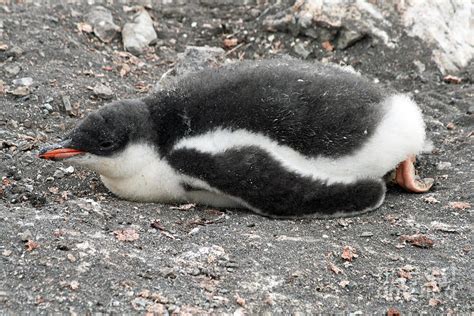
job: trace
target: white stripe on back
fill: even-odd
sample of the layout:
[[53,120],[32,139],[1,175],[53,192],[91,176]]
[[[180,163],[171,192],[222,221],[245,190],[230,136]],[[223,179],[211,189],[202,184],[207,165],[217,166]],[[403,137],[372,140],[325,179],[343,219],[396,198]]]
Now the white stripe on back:
[[289,147],[278,142],[263,134],[253,132],[243,129],[234,130],[218,128],[200,135],[183,138],[174,146],[174,150],[186,148],[193,149],[203,153],[220,154],[230,149],[236,149],[248,146],[255,146],[265,151],[288,170],[318,180],[327,181],[328,184],[335,183],[352,183],[361,178],[380,178],[394,168],[410,154],[417,154],[422,151],[425,140],[424,123],[419,109],[411,99],[403,95],[395,95],[388,98],[380,105],[386,109],[386,113],[375,132],[362,147],[353,154],[336,159],[322,156],[314,157],[308,157]]

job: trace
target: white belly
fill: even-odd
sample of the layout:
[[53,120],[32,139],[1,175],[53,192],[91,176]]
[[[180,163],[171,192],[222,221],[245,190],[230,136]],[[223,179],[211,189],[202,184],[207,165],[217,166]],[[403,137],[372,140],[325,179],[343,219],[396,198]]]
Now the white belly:
[[149,202],[160,202],[183,201],[184,195],[184,191],[180,182],[179,176],[165,163],[158,162],[147,165],[146,167],[126,177],[108,177],[101,174],[101,179],[106,187],[113,193],[118,196],[129,200]]
[[179,178],[169,178],[166,183],[161,182],[158,174],[156,178],[148,173],[141,173],[127,179],[113,179],[101,176],[103,183],[111,192],[120,197],[129,200],[147,202],[195,203],[197,204],[218,207],[241,208],[242,206],[238,201],[219,193],[202,190],[185,191],[182,186]]
[[[122,153],[118,156],[113,158],[99,158],[102,159],[110,159],[107,161],[101,161],[102,170],[97,170],[101,175],[101,179],[104,184],[111,192],[120,197],[129,200],[147,202],[193,203],[217,207],[229,207],[231,208],[242,207],[240,203],[235,199],[220,193],[201,181],[180,174],[170,167],[166,160],[158,157],[155,150],[149,146],[141,144],[132,144]],[[188,191],[183,188],[183,182],[190,184],[199,189]]]

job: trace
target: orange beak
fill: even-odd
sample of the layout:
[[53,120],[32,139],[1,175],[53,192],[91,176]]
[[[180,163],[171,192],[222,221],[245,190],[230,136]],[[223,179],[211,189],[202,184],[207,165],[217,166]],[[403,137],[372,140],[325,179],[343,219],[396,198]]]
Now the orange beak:
[[80,154],[84,153],[84,151],[76,150],[77,149],[63,148],[59,148],[61,149],[56,149],[44,152],[39,154],[38,157],[43,159],[50,160],[57,160],[69,158]]
[[68,158],[85,153],[85,151],[69,148],[68,147],[71,141],[67,140],[60,143],[45,147],[41,148],[39,153],[38,158],[49,160],[60,160]]

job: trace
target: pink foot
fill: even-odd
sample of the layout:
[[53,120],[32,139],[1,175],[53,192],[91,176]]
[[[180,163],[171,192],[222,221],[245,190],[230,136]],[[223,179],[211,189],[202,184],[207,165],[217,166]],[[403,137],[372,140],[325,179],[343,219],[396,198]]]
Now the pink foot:
[[427,192],[432,186],[435,179],[429,178],[420,179],[417,175],[414,165],[415,160],[416,162],[416,157],[413,155],[407,159],[402,162],[397,166],[396,171],[395,182],[400,186],[406,190],[410,192],[419,193]]

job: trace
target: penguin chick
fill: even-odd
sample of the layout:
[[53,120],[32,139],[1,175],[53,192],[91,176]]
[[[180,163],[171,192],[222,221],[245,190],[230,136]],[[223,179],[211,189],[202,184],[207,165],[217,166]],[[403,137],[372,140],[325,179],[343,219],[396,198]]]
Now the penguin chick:
[[426,142],[425,127],[420,110],[410,98],[404,95],[388,93],[359,75],[335,66],[291,60],[276,59],[263,61],[248,61],[187,75],[179,79],[174,86],[141,99],[114,102],[89,115],[58,144],[40,150],[40,158],[65,161],[87,167],[99,173],[105,186],[117,196],[130,200],[152,202],[190,202],[219,207],[247,208],[262,215],[274,217],[312,216],[321,218],[356,215],[378,208],[383,201],[386,189],[382,177],[398,166],[395,181],[410,191],[422,192],[427,191],[433,182],[416,180],[413,165],[413,157],[422,151]]

